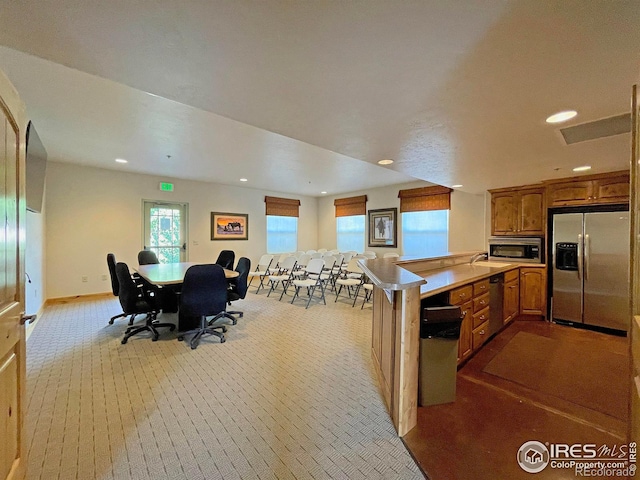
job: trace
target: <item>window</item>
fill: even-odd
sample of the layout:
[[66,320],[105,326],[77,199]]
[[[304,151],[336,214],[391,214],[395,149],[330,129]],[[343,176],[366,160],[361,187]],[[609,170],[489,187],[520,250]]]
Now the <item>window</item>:
[[336,217],[337,241],[337,249],[342,252],[352,251],[362,252],[365,248],[365,215],[354,215],[350,216]]
[[448,230],[449,210],[432,210],[428,211],[402,212],[402,233],[403,255],[431,256],[441,254],[448,251]]
[[272,254],[294,252],[297,250],[297,234],[298,218],[289,216],[267,215],[267,253]]

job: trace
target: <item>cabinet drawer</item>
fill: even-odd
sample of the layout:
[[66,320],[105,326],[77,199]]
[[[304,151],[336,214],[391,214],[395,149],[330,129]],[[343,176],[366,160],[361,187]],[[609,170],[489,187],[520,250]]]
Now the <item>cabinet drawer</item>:
[[506,283],[514,280],[519,278],[519,270],[517,269],[513,269],[515,270],[511,270],[504,273],[504,283]]
[[489,306],[489,294],[488,292],[484,294],[473,298],[473,310],[474,312],[478,312],[485,308]]
[[488,339],[488,335],[489,329],[488,330],[489,322],[487,321],[481,325],[477,328],[473,330],[472,337],[472,347],[474,351],[481,346]]
[[489,307],[485,307],[485,308],[479,311],[473,315],[473,328],[476,329],[482,324],[488,321],[489,319]]
[[451,290],[449,302],[453,305],[459,305],[471,299],[473,291],[472,285],[468,285]]
[[483,294],[489,292],[489,280],[487,277],[487,279],[477,282],[473,284],[473,296],[475,297]]

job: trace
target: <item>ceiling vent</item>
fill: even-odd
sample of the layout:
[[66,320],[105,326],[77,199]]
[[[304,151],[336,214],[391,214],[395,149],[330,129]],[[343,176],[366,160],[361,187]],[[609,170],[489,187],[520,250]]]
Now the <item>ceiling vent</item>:
[[617,135],[630,132],[631,128],[631,120],[630,113],[623,114],[590,122],[559,129],[567,145],[573,144],[596,139]]

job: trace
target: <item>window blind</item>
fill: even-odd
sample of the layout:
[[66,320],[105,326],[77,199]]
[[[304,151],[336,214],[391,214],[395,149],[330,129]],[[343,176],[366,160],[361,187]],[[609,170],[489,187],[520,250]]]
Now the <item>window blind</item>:
[[295,217],[299,217],[299,212],[300,200],[267,196],[265,196],[266,210],[266,215],[282,216]]
[[450,196],[452,189],[447,187],[437,185],[435,186],[425,187],[410,189],[400,190],[398,196],[400,199],[400,212],[430,211],[431,210],[450,210]]
[[335,217],[340,217],[358,215],[366,215],[366,209],[367,195],[360,195],[362,196],[351,197],[333,200],[336,211]]

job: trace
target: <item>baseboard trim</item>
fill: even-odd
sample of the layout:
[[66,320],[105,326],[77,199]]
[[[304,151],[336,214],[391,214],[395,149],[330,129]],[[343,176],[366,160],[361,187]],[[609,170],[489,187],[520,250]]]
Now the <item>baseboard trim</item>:
[[113,296],[112,292],[106,292],[102,293],[98,293],[72,296],[46,299],[45,306],[49,306],[56,305],[92,300],[96,300],[110,297],[114,297]]

